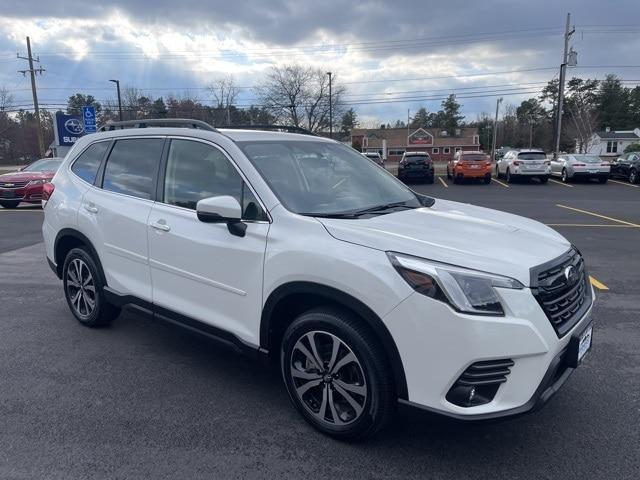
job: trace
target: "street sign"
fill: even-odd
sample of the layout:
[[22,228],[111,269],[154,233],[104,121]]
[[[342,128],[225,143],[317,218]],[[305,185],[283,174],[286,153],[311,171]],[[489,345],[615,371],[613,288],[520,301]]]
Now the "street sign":
[[96,114],[94,106],[82,106],[82,113],[84,129],[84,133],[88,134],[97,132],[96,123]]

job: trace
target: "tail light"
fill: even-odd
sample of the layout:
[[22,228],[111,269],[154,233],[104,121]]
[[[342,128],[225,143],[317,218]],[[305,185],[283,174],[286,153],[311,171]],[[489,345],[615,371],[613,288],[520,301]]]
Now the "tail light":
[[609,167],[610,165],[610,163],[602,163],[601,166],[605,167]]
[[513,165],[518,166],[523,164],[524,162],[516,160],[514,160],[513,163]]
[[53,193],[55,189],[55,188],[54,184],[49,182],[44,184],[43,187],[42,199],[45,201],[48,201]]
[[487,161],[486,163],[485,161],[485,166],[489,167],[491,166],[491,162]]
[[587,165],[583,163],[582,163],[576,163],[572,166],[577,167],[583,167]]
[[550,161],[545,161],[543,162],[545,166],[546,164],[547,166],[550,165]]

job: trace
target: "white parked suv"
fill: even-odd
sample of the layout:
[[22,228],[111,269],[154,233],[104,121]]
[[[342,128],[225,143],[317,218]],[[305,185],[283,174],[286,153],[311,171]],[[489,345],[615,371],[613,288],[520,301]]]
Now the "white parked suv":
[[390,420],[399,401],[463,420],[487,419],[530,412],[545,403],[573,372],[591,345],[593,293],[581,253],[557,232],[533,220],[493,210],[419,195],[350,147],[312,134],[229,129],[217,130],[197,121],[122,122],[77,141],[45,192],[43,232],[49,264],[62,282],[70,310],[81,324],[92,327],[107,325],[125,306],[231,343],[242,351],[278,363],[290,398],[303,417],[322,432],[340,438],[362,438],[373,434]]
[[519,150],[512,150],[508,152],[496,162],[496,176],[500,178],[504,177],[508,183],[520,178],[538,178],[542,184],[547,182],[551,174],[550,160],[548,160],[544,151],[535,149],[521,149]]

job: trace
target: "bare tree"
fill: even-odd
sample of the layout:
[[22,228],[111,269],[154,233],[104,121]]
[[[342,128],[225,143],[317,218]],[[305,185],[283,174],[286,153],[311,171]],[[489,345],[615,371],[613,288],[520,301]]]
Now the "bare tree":
[[[329,78],[323,70],[299,65],[287,65],[281,67],[275,66],[268,72],[265,79],[256,90],[257,95],[262,103],[279,122],[306,128],[312,131],[318,131],[329,128]],[[341,99],[345,91],[344,87],[338,84],[334,74],[333,79],[331,101],[333,109],[333,123],[337,124],[344,110],[341,104]]]
[[241,90],[236,85],[233,76],[229,75],[228,76],[219,78],[210,83],[207,88],[215,103],[215,108],[226,111],[226,123],[229,124],[231,123],[230,107],[234,105],[237,98]]

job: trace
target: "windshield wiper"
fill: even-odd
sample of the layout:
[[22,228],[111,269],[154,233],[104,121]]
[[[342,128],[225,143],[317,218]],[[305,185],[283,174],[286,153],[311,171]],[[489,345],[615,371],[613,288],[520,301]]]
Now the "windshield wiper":
[[409,209],[419,208],[407,205],[406,206],[407,201],[400,201],[402,202],[397,202],[380,205],[360,210],[353,212],[353,214],[358,216],[365,214],[383,212],[397,208],[402,207]]

